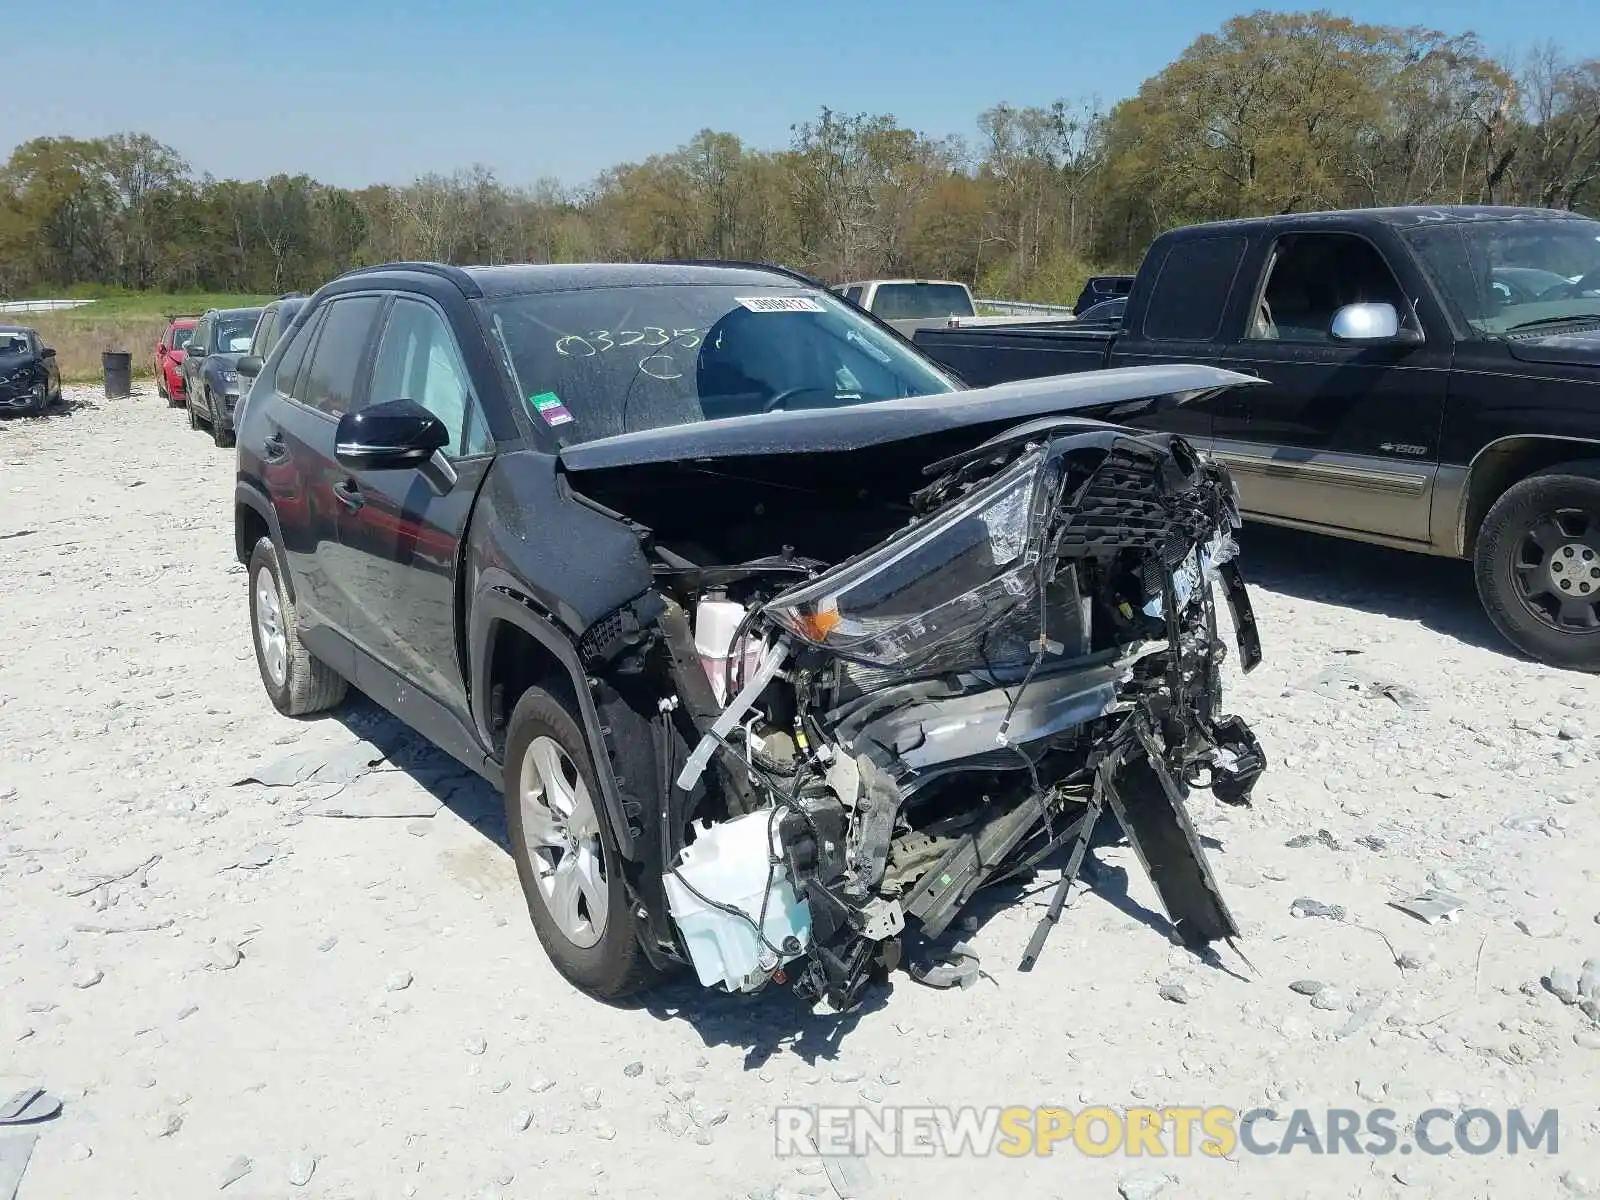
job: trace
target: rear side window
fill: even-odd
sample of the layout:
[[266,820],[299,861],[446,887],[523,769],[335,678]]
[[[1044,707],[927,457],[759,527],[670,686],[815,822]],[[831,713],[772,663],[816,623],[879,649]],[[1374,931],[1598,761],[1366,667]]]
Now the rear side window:
[[1142,335],[1149,340],[1182,341],[1208,341],[1219,335],[1229,294],[1249,242],[1245,236],[1232,235],[1183,239],[1170,247],[1152,282]]
[[288,343],[275,371],[274,387],[280,393],[303,401],[303,393],[297,389],[297,381],[304,373],[303,368],[308,348],[313,344],[317,331],[320,327],[324,313],[318,313],[315,318],[302,326],[292,340]]
[[264,357],[270,350],[273,340],[273,332],[279,310],[270,306],[263,313],[257,324],[249,351],[249,355]]
[[358,391],[358,375],[383,299],[376,296],[359,296],[332,301],[322,323],[322,330],[302,380],[296,390],[297,397],[309,406],[336,417],[350,411]]

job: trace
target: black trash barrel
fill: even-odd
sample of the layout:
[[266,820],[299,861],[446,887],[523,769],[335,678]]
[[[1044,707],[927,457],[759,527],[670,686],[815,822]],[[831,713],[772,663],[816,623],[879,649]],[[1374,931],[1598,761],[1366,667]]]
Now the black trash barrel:
[[104,393],[106,398],[124,398],[132,395],[131,376],[132,352],[107,351],[102,353],[102,362],[104,378]]

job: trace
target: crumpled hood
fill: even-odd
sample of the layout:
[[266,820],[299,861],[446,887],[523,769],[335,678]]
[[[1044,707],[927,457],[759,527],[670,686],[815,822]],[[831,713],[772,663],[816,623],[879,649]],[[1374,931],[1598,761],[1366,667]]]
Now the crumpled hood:
[[1508,348],[1513,357],[1528,362],[1577,365],[1600,369],[1600,328],[1581,331],[1554,333],[1528,338],[1515,338],[1509,341]]
[[930,396],[881,401],[831,409],[784,411],[643,430],[566,447],[559,455],[564,469],[578,472],[686,460],[842,452],[957,430],[1058,414],[1082,416],[1087,424],[1118,422],[1166,404],[1186,403],[1229,387],[1257,384],[1262,380],[1214,367],[1179,364],[1122,368],[1027,380]]

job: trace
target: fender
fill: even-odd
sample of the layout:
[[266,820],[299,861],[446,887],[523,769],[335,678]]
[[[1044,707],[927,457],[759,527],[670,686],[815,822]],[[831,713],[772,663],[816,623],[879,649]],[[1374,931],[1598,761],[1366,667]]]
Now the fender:
[[[270,500],[258,486],[251,482],[240,480],[236,483],[235,495],[236,505],[244,505],[262,517],[266,524],[280,563],[287,563],[279,520]],[[285,569],[280,572],[281,581],[292,604],[296,599],[293,572]],[[251,547],[239,547],[236,542],[236,555],[241,563],[247,563]]]
[[623,857],[633,861],[637,856],[635,841],[625,814],[608,747],[609,730],[601,723],[590,685],[575,646],[564,630],[532,601],[502,584],[492,584],[480,587],[471,600],[468,636],[472,667],[470,700],[473,720],[484,746],[495,745],[489,725],[489,667],[492,657],[491,631],[499,620],[525,631],[547,650],[568,675],[586,737],[596,752],[592,759],[600,787],[602,807]]
[[[1561,434],[1508,434],[1494,439],[1477,450],[1461,474],[1459,495],[1454,499],[1452,539],[1446,550],[1459,558],[1465,557],[1479,524],[1492,503],[1506,488],[1542,468],[1564,461],[1587,457],[1600,458],[1600,439]],[[1494,477],[1498,455],[1525,450],[1522,462],[1499,478]],[[1487,477],[1491,494],[1485,497],[1476,493]]]

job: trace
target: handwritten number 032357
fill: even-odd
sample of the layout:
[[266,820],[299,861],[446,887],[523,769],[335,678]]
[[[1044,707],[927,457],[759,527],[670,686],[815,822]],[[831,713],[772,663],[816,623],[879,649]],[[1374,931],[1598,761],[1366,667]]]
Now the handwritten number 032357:
[[654,350],[672,344],[685,349],[695,349],[702,341],[696,329],[676,329],[669,331],[663,328],[647,326],[640,330],[592,330],[587,336],[573,334],[560,337],[555,344],[556,352],[565,356],[578,357],[591,357],[617,348],[640,347]]

